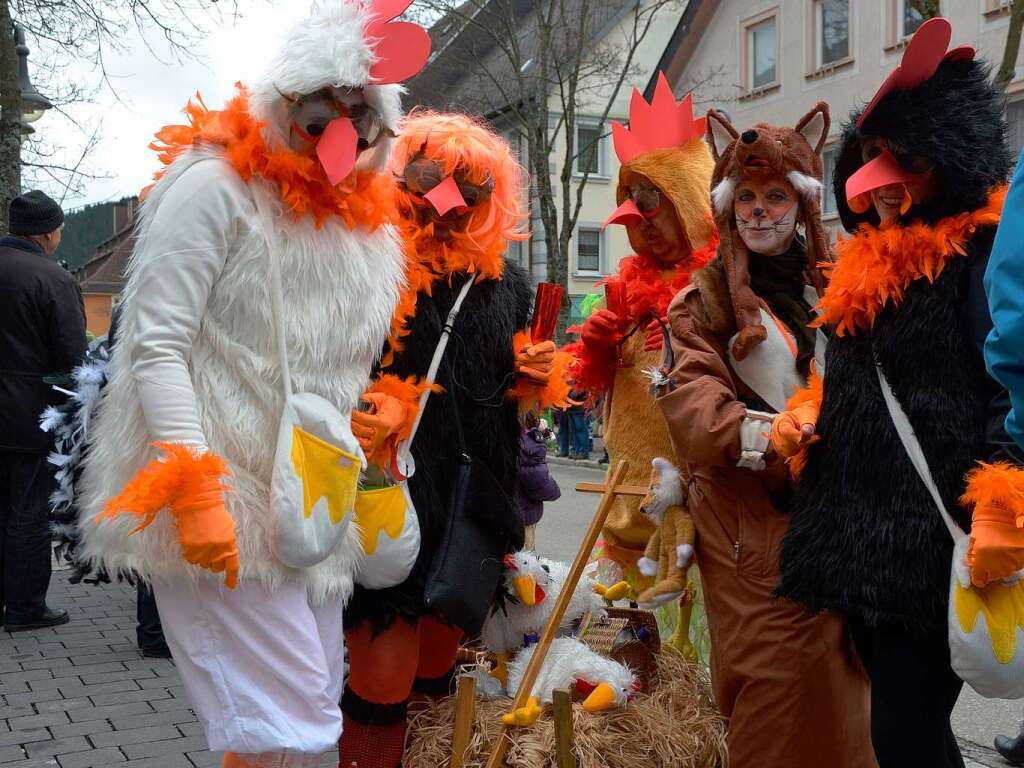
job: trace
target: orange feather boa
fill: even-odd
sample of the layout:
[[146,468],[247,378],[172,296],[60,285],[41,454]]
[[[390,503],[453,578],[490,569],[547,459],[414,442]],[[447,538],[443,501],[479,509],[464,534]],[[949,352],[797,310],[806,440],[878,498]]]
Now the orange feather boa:
[[819,306],[822,314],[813,322],[815,326],[834,325],[838,335],[855,334],[857,330],[871,328],[879,312],[890,302],[898,304],[911,283],[922,278],[934,282],[941,274],[950,258],[965,255],[965,246],[978,227],[998,225],[1007,189],[1003,186],[992,191],[985,207],[943,219],[931,226],[918,222],[903,226],[897,224],[880,226],[862,225],[850,238],[841,238],[836,245],[838,258],[834,264],[821,264],[829,283]]
[[[626,284],[627,317],[623,319],[631,326],[645,317],[665,318],[670,304],[677,294],[691,283],[691,274],[704,266],[714,258],[719,242],[717,232],[713,232],[709,242],[686,259],[667,269],[654,257],[643,255],[632,255],[621,260],[617,274]],[[577,388],[593,393],[610,389],[615,371],[607,357],[577,341],[565,346],[564,350],[575,358],[568,373]],[[583,327],[577,326],[567,330],[579,334]],[[601,281],[596,285],[601,286],[607,281]]]
[[[190,124],[165,126],[156,135],[156,140],[150,144],[165,167],[192,148],[202,145],[217,147],[243,180],[247,182],[257,175],[272,182],[296,221],[311,214],[319,228],[328,217],[340,217],[350,230],[361,226],[371,231],[396,218],[393,185],[387,173],[352,172],[339,186],[331,186],[318,159],[300,155],[287,149],[271,149],[263,136],[264,123],[257,121],[248,110],[248,94],[242,85],[238,84],[238,94],[220,111],[209,110],[198,95],[184,109]],[[154,174],[157,181],[165,174],[165,169]]]

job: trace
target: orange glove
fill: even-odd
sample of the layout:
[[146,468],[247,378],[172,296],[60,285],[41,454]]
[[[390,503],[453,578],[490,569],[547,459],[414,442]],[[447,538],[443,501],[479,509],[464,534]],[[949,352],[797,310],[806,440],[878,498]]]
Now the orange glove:
[[547,383],[553,370],[556,350],[554,342],[549,340],[526,346],[517,353],[515,368],[517,373],[530,379],[535,383],[543,385]]
[[622,321],[616,314],[607,309],[602,309],[591,314],[584,323],[580,336],[583,343],[589,346],[604,346],[608,347],[615,346],[619,341],[621,336],[620,329]]
[[165,454],[142,468],[117,496],[109,500],[95,520],[97,524],[122,515],[130,515],[143,520],[131,533],[136,534],[148,527],[162,510],[168,508],[174,519],[185,561],[217,573],[226,573],[225,585],[233,589],[238,585],[239,562],[234,521],[225,509],[223,494],[231,489],[223,479],[231,473],[224,459],[212,452],[200,452],[185,444],[155,443]]
[[400,399],[388,394],[377,392],[370,392],[362,396],[363,401],[371,404],[373,408],[372,412],[352,411],[352,430],[367,458],[373,454],[393,435],[398,433],[405,423],[407,416],[407,407]]
[[797,454],[807,445],[816,440],[815,431],[815,425],[818,408],[807,403],[792,410],[782,412],[773,420],[770,437],[771,446],[778,455],[784,458],[791,458]]
[[186,479],[179,494],[172,502],[170,507],[178,532],[184,559],[188,562],[216,573],[225,573],[225,586],[233,590],[238,584],[239,560],[234,521],[225,508],[223,497],[224,485],[220,477],[208,475],[198,475]]
[[981,588],[993,582],[1007,577],[1024,568],[1024,527],[1019,527],[1014,512],[997,502],[986,505],[976,505],[974,509],[967,561],[972,570],[972,585]]

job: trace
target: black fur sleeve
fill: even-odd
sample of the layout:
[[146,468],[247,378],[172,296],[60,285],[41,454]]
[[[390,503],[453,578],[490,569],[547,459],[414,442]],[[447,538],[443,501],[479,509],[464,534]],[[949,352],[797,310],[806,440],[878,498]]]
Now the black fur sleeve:
[[[976,235],[969,244],[969,255],[972,264],[966,271],[961,293],[961,321],[967,337],[977,352],[979,364],[984,366],[984,343],[993,326],[983,283],[983,279],[995,234],[995,228],[987,228]],[[1024,452],[1011,437],[1005,427],[1005,419],[1011,408],[1010,393],[986,371],[986,388],[988,399],[986,415],[986,462],[1004,461],[1024,467]]]

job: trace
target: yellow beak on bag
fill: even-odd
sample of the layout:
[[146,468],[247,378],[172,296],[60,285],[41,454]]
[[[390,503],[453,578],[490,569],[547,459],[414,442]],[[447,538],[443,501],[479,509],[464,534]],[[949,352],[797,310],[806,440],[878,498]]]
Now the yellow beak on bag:
[[310,518],[314,508],[322,498],[326,500],[328,515],[333,524],[338,525],[353,508],[355,500],[361,463],[358,457],[339,448],[296,426],[293,427],[291,459],[296,476],[301,479],[303,488],[303,513],[305,518]]
[[531,576],[522,576],[513,578],[513,585],[522,604],[528,606],[534,606],[536,603],[536,580]]

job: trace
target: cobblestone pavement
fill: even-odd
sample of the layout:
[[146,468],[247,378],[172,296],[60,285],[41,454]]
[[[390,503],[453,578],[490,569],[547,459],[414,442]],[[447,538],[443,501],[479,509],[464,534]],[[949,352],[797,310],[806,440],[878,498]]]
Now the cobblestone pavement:
[[[186,697],[172,660],[143,659],[137,649],[135,634],[135,588],[127,585],[69,585],[66,571],[55,571],[47,599],[52,606],[68,609],[72,621],[54,629],[14,633],[0,632],[0,767],[5,768],[92,768],[114,764],[128,768],[212,768],[220,765],[220,755],[210,751]],[[323,766],[337,766],[337,754],[324,756]]]
[[[48,598],[51,605],[69,610],[71,623],[57,628],[12,634],[0,631],[0,768],[96,768],[113,764],[125,768],[213,768],[220,765],[220,755],[209,751],[198,722],[190,708],[172,661],[142,659],[135,642],[135,589],[126,585],[89,586],[68,584],[67,572],[55,571]],[[1007,765],[990,749],[961,739],[968,768],[993,768]],[[337,754],[327,754],[321,764],[322,768],[336,768]]]

